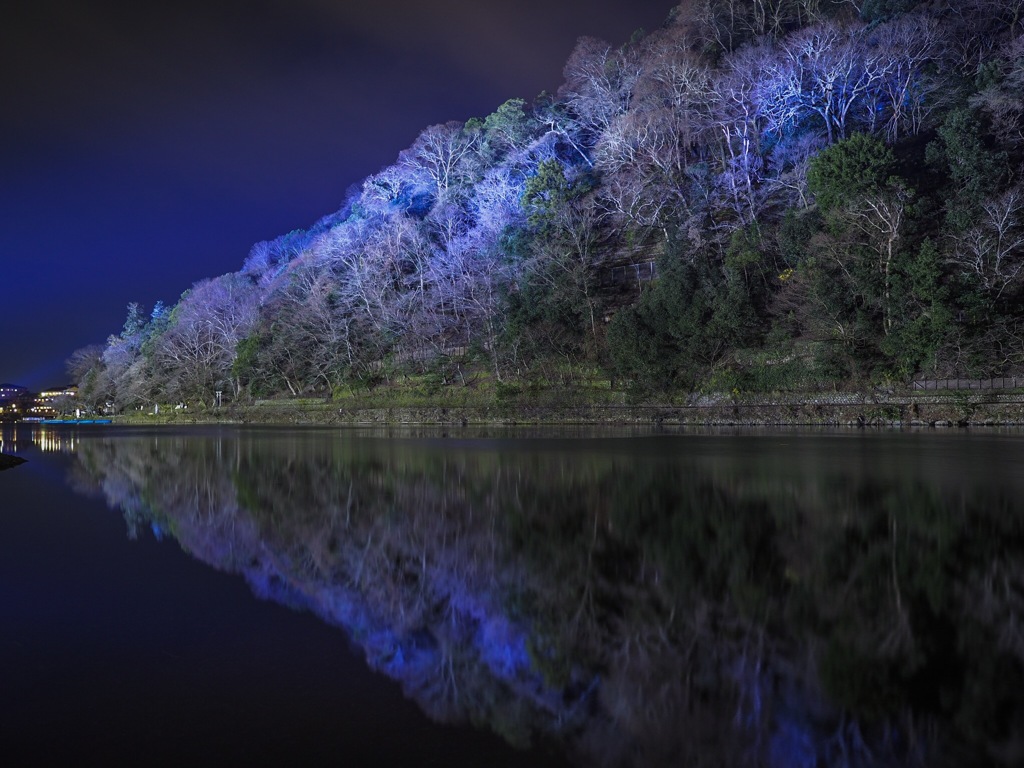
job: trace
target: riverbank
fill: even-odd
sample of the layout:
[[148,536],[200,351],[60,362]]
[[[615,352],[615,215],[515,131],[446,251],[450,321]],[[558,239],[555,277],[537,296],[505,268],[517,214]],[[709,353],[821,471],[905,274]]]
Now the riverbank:
[[541,402],[455,403],[441,399],[390,405],[379,401],[288,399],[236,403],[213,409],[166,409],[138,411],[113,417],[114,424],[194,424],[205,423],[311,425],[426,425],[449,426],[488,425],[545,425],[764,426],[948,427],[1024,425],[1024,391],[957,391],[940,393],[817,393],[802,395],[700,396],[683,403],[592,403],[546,398]]

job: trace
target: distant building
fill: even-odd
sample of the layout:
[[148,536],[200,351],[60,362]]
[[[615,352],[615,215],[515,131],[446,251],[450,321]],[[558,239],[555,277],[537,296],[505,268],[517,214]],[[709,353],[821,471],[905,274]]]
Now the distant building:
[[0,419],[7,420],[17,420],[31,408],[33,403],[32,395],[26,387],[3,382],[0,386]]
[[12,400],[17,399],[29,394],[27,388],[19,385],[4,383],[0,385],[0,401]]
[[77,401],[78,386],[71,385],[47,389],[36,395],[23,386],[5,383],[0,385],[0,419],[7,421],[14,420],[37,420],[66,414],[74,411]]
[[38,399],[45,402],[51,402],[61,398],[72,398],[77,397],[78,391],[77,385],[70,385],[63,387],[45,390],[39,393]]
[[35,397],[34,402],[29,410],[32,416],[43,418],[49,418],[69,413],[74,410],[78,389],[75,384],[66,386],[48,389],[41,392]]

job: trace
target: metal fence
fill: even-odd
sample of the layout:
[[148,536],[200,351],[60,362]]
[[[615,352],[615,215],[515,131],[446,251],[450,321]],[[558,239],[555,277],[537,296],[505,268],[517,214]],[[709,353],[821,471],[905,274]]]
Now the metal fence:
[[604,289],[638,287],[643,283],[648,282],[657,277],[657,263],[653,260],[642,262],[623,264],[602,268],[599,273],[599,286]]
[[912,382],[912,389],[917,390],[1004,390],[1024,387],[1024,378],[1010,377],[979,380],[969,379],[950,379],[916,380]]

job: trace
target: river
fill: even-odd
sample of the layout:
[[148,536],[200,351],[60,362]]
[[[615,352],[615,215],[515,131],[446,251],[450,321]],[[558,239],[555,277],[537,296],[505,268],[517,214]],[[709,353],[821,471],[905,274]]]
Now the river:
[[557,766],[805,766],[1018,765],[1024,755],[1024,432],[1013,430],[723,430],[195,428],[28,427],[4,428],[0,450],[28,460],[0,476],[0,754],[31,762],[95,758],[149,763]]

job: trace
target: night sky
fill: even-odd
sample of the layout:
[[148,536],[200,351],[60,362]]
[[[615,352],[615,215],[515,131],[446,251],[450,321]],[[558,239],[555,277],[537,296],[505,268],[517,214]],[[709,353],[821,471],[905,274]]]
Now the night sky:
[[543,90],[555,91],[562,82],[562,68],[579,35],[592,35],[620,45],[638,28],[657,29],[673,7],[672,0],[439,0],[433,2],[318,0],[178,0],[155,11],[151,4],[63,0],[17,0],[0,14],[0,268],[4,320],[0,337],[0,379],[38,389],[65,383],[64,362],[73,350],[121,330],[128,302],[173,304],[195,281],[239,269],[252,244],[307,226],[340,207],[349,188],[389,163],[429,124],[486,116],[510,97],[531,100]]

